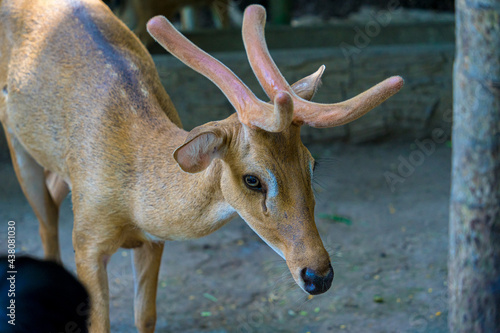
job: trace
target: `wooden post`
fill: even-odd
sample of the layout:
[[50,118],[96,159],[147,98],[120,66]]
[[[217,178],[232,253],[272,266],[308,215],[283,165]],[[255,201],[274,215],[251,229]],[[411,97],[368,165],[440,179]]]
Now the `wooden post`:
[[451,332],[500,333],[500,0],[456,0],[456,55],[454,71],[454,107],[452,179],[450,206],[449,308],[449,326]]

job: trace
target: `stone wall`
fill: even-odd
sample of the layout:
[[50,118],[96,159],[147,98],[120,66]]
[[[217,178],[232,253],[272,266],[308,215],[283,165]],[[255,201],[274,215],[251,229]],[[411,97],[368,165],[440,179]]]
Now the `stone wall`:
[[[326,65],[321,87],[313,101],[327,103],[338,102],[354,96],[391,75],[401,75],[405,80],[405,85],[399,93],[363,117],[347,125],[330,129],[314,129],[304,126],[303,133],[305,142],[340,139],[358,143],[378,139],[388,135],[426,136],[433,128],[439,127],[450,128],[451,124],[446,116],[452,107],[451,86],[451,78],[454,50],[454,44],[442,44],[420,45],[377,46],[364,49],[357,54],[346,57],[345,52],[338,48],[323,48],[303,50],[298,49],[271,51],[272,56],[286,79],[291,83],[317,70],[322,64]],[[222,119],[234,112],[232,107],[215,85],[170,56],[154,56],[162,82],[177,108],[186,129],[190,129],[205,122]],[[229,67],[262,99],[266,98],[254,76],[243,53],[239,52],[214,53],[213,55]]]
[[[343,48],[287,49],[272,51],[272,56],[285,77],[291,83],[317,70],[320,65],[325,64],[326,68],[322,85],[313,101],[327,103],[337,102],[352,97],[391,75],[401,75],[405,80],[405,85],[399,93],[365,116],[348,125],[330,129],[313,129],[305,126],[303,130],[304,142],[325,142],[336,139],[358,143],[370,141],[393,135],[425,136],[433,129],[439,127],[448,129],[452,126],[447,116],[452,106],[452,68],[454,52],[454,43],[412,44],[400,44],[394,45],[377,45],[359,49],[359,52],[347,54]],[[154,56],[162,82],[177,108],[186,129],[190,129],[205,122],[222,119],[230,115],[233,111],[232,107],[215,85],[167,54]],[[245,54],[241,52],[222,52],[212,54],[231,68],[262,100],[266,98],[249,67]],[[0,159],[6,159],[8,154],[3,133],[0,133]]]

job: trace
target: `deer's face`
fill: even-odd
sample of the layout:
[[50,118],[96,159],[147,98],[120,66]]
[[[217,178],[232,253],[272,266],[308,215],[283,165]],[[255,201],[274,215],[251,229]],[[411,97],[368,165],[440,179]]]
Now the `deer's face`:
[[257,128],[253,129],[239,122],[237,116],[232,116],[225,120],[206,124],[193,130],[185,144],[176,150],[174,156],[183,170],[189,172],[197,172],[207,169],[214,158],[222,159],[220,177],[220,188],[226,202],[230,204],[256,233],[274,250],[285,259],[294,279],[303,290],[311,294],[319,294],[328,290],[332,283],[333,273],[329,258],[317,230],[314,219],[314,210],[315,202],[312,187],[314,160],[300,139],[300,126],[294,125],[279,133],[268,132]]
[[278,133],[271,133],[261,130],[251,129],[241,124],[237,129],[237,134],[233,137],[225,158],[224,169],[221,182],[221,187],[225,198],[248,224],[268,245],[285,259],[294,279],[303,290],[311,294],[319,294],[328,290],[332,283],[333,273],[329,258],[317,230],[314,219],[314,210],[315,202],[312,187],[314,160],[309,152],[300,140],[300,127],[292,125],[288,130]]
[[284,257],[296,282],[309,294],[320,294],[330,287],[333,277],[333,271],[314,222],[314,198],[311,185],[313,159],[300,140],[300,125],[324,128],[343,125],[360,117],[397,92],[403,85],[402,77],[391,77],[355,97],[343,102],[334,104],[321,104],[309,102],[317,88],[325,67],[290,86],[283,76],[268,53],[264,36],[265,8],[254,4],[245,10],[242,35],[250,64],[255,75],[271,101],[267,103],[257,98],[243,82],[225,66],[198,48],[178,32],[165,18],[155,17],[148,22],[148,30],[155,39],[172,54],[192,68],[207,77],[218,86],[238,113],[223,121],[210,123],[197,127],[190,132],[185,143],[175,151],[174,157],[184,171],[194,173],[207,169],[214,159],[222,159],[221,187],[225,200],[235,208],[243,219],[277,252]]

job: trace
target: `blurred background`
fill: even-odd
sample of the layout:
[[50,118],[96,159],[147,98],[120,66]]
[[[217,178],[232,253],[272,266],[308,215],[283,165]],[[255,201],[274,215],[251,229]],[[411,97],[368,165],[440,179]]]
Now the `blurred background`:
[[[177,108],[186,130],[210,121],[222,119],[235,112],[222,93],[209,81],[169,55],[146,34],[145,23],[154,15],[166,15],[190,39],[229,67],[262,99],[266,98],[250,69],[241,40],[242,13],[248,4],[259,3],[268,9],[266,37],[271,54],[286,79],[292,83],[326,65],[323,81],[314,101],[332,103],[350,98],[392,75],[402,75],[406,84],[400,92],[362,118],[344,126],[328,129],[302,128],[303,141],[320,164],[315,175],[316,217],[319,231],[332,256],[335,275],[332,289],[324,295],[309,298],[295,286],[284,262],[238,218],[212,235],[198,240],[166,244],[160,276],[157,332],[356,332],[447,332],[447,257],[451,143],[449,139],[452,122],[452,70],[454,55],[454,2],[450,0],[392,0],[388,1],[366,0],[272,0],[266,1],[222,0],[164,1],[108,0],[108,5],[137,35],[152,53],[162,82]],[[0,221],[15,220],[18,232],[17,240],[20,253],[43,256],[37,221],[21,192],[10,163],[4,137],[0,134]],[[135,332],[133,321],[133,281],[129,250],[120,250],[112,259],[108,269],[111,297],[112,332]],[[66,199],[61,210],[60,232],[63,260],[66,266],[74,272],[74,261],[71,240],[72,216],[70,199]],[[6,248],[3,236],[0,247]]]
[[[354,123],[328,131],[304,129],[305,140],[339,139],[357,143],[367,142],[395,134],[425,135],[436,126],[450,128],[450,122],[442,121],[445,111],[451,109],[451,76],[454,48],[454,1],[404,1],[400,0],[384,1],[271,0],[257,2],[267,7],[268,23],[266,27],[266,40],[272,55],[283,74],[291,83],[315,71],[322,64],[327,65],[322,87],[314,99],[318,102],[333,102],[348,99],[391,75],[402,75],[406,81],[405,88],[388,102]],[[153,54],[164,85],[182,114],[183,124],[188,129],[214,119],[220,119],[232,113],[232,107],[222,94],[204,78],[171,57],[150,37],[145,28],[148,19],[156,15],[166,15],[192,41],[206,51],[214,55],[238,74],[260,98],[264,96],[247,62],[241,37],[242,14],[246,6],[255,2],[244,0],[196,0],[188,1],[170,0],[160,1],[110,0],[109,5],[136,33]]]

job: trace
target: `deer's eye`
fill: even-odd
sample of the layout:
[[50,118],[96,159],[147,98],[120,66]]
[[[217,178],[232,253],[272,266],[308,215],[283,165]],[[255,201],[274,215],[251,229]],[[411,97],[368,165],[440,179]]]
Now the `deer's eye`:
[[262,190],[262,185],[260,181],[256,176],[250,175],[245,175],[244,178],[245,185],[250,189],[259,191]]

